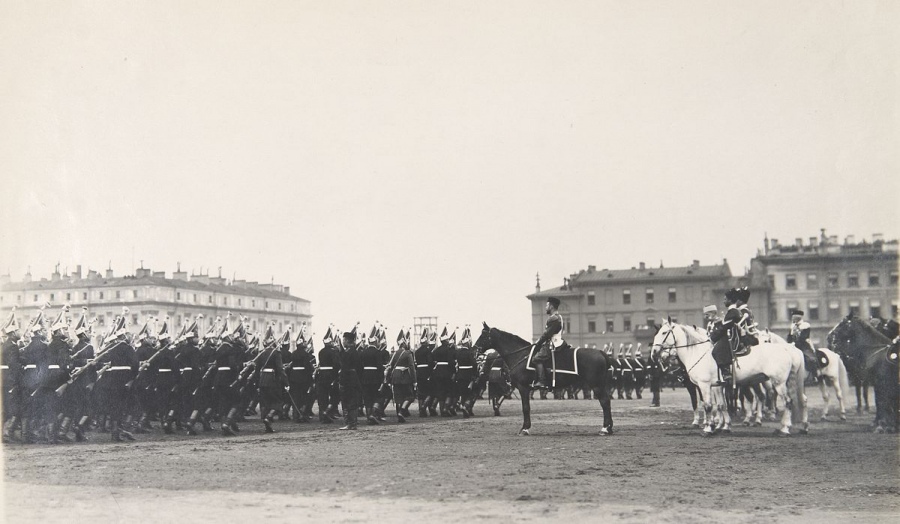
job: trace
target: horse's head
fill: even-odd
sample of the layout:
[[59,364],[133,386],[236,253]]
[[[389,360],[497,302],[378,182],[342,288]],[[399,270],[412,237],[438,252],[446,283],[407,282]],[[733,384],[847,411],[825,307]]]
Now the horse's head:
[[867,354],[873,349],[879,349],[890,343],[890,339],[869,323],[858,318],[848,315],[837,324],[829,333],[826,338],[828,346],[836,352],[847,355],[859,353]]
[[677,366],[678,357],[676,350],[677,343],[676,324],[665,319],[654,337],[650,352],[650,358],[657,361],[662,365],[666,367]]
[[491,335],[491,328],[483,321],[483,328],[477,340],[475,341],[474,346],[479,353],[482,353],[489,349],[494,348],[495,344]]

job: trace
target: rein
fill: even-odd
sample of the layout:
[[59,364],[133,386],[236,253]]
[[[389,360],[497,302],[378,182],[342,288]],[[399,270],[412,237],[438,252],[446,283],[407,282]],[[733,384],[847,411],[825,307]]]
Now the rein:
[[[710,342],[710,339],[704,340],[682,345],[674,344],[670,346],[666,346],[665,349],[669,350],[674,349],[691,347]],[[663,345],[668,339],[671,334],[674,339],[674,332],[670,329],[661,343],[652,345],[653,348],[658,348],[660,352],[664,349]],[[686,370],[689,375],[691,370],[703,360],[707,353],[705,351],[692,366]],[[710,349],[711,354],[712,349]]]

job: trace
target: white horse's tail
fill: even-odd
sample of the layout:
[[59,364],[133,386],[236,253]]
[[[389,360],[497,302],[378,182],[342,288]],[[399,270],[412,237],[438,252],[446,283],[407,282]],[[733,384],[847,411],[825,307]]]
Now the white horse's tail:
[[850,388],[849,380],[847,371],[843,359],[839,355],[835,354],[835,358],[837,358],[839,364],[838,367],[838,373],[839,383],[840,387],[845,398],[849,394]]
[[805,386],[805,381],[807,374],[804,359],[800,359],[799,368],[796,372],[793,372],[794,391],[791,395],[792,404],[791,409],[793,423],[799,423],[803,421],[803,411],[806,403]]

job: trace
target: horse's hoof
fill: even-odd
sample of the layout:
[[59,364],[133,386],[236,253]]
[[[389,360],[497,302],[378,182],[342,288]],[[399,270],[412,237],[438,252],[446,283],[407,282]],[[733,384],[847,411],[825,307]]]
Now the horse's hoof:
[[692,423],[691,428],[694,429],[700,429],[700,424],[698,423]]
[[754,428],[755,427],[760,427],[762,426],[762,422],[761,421],[757,421],[753,423]]
[[845,422],[847,421],[847,419],[846,415],[841,415],[840,417],[840,421]]
[[529,430],[527,429],[521,429],[519,433],[520,436],[529,436],[530,434]]
[[751,422],[749,421],[745,421],[744,420],[743,425],[748,427],[751,426]]
[[705,430],[701,432],[701,436],[704,437],[709,437],[713,436],[713,433],[709,431]]
[[820,421],[828,421],[828,420],[827,416],[824,415],[820,417]]
[[722,431],[722,433],[727,434],[731,434],[732,432],[731,428],[723,428]]
[[807,435],[809,432],[810,431],[806,428],[804,428],[797,431],[802,435]]
[[774,434],[779,437],[783,437],[782,438],[786,437],[790,437],[792,435],[788,432],[790,431],[786,432],[781,430],[775,430]]
[[608,428],[604,427],[603,429],[602,427],[598,434],[601,436],[607,436],[611,435],[610,429],[609,431]]
[[874,433],[878,434],[882,434],[885,433],[885,429],[883,427],[879,426],[874,429]]

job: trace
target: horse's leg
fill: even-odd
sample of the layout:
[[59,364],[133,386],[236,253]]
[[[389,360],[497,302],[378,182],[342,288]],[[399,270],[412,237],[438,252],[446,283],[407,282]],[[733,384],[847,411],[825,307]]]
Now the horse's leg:
[[607,436],[612,434],[613,430],[613,422],[611,414],[611,405],[609,391],[604,387],[594,387],[593,391],[601,406],[603,413],[603,426],[598,433],[602,436]]
[[856,397],[857,401],[857,411],[856,409],[858,415],[862,414],[862,398],[861,394],[862,386],[861,382],[858,382],[855,386]]
[[712,411],[713,407],[712,391],[711,384],[707,383],[702,383],[698,385],[703,401],[703,406],[706,418],[707,425],[705,425],[702,434],[704,436],[711,436],[714,432],[714,427],[715,423]]
[[[758,401],[758,396],[754,394],[753,390],[749,387],[742,388],[741,394],[742,406],[744,413],[744,419],[742,423],[745,426],[750,426],[752,423],[752,419],[755,408]],[[750,410],[744,409],[743,404],[746,398],[750,403]]]
[[[838,365],[838,372],[837,377],[833,380],[835,392],[836,397],[838,402],[840,413],[840,421],[847,421],[846,414],[846,404],[844,398],[845,392],[842,385],[841,374],[841,370]],[[842,382],[846,383],[846,379]]]
[[531,426],[530,409],[530,402],[531,398],[529,394],[528,388],[521,386],[518,388],[522,401],[523,423],[518,435],[530,435],[529,431]]
[[800,400],[798,399],[792,399],[789,394],[788,388],[786,383],[781,383],[777,384],[773,384],[777,395],[783,397],[785,406],[781,418],[781,428],[775,432],[780,436],[789,436],[791,425],[792,427],[791,414],[792,402]]
[[868,398],[868,393],[869,387],[868,380],[866,380],[863,384],[863,394],[864,408],[865,412],[869,412],[870,408]]
[[757,384],[754,389],[758,400],[756,405],[755,414],[756,412],[755,419],[753,423],[754,426],[761,426],[762,422],[765,405],[767,401],[767,393],[763,384]]
[[691,400],[693,415],[693,419],[691,425],[695,430],[700,428],[701,407],[698,405],[697,392],[697,386],[690,382],[686,382],[685,386],[688,391]]
[[822,394],[825,404],[823,412],[821,416],[821,420],[823,421],[827,420],[828,415],[830,407],[830,396],[827,388],[833,386],[831,379],[823,375],[823,379],[819,381],[819,388]]

